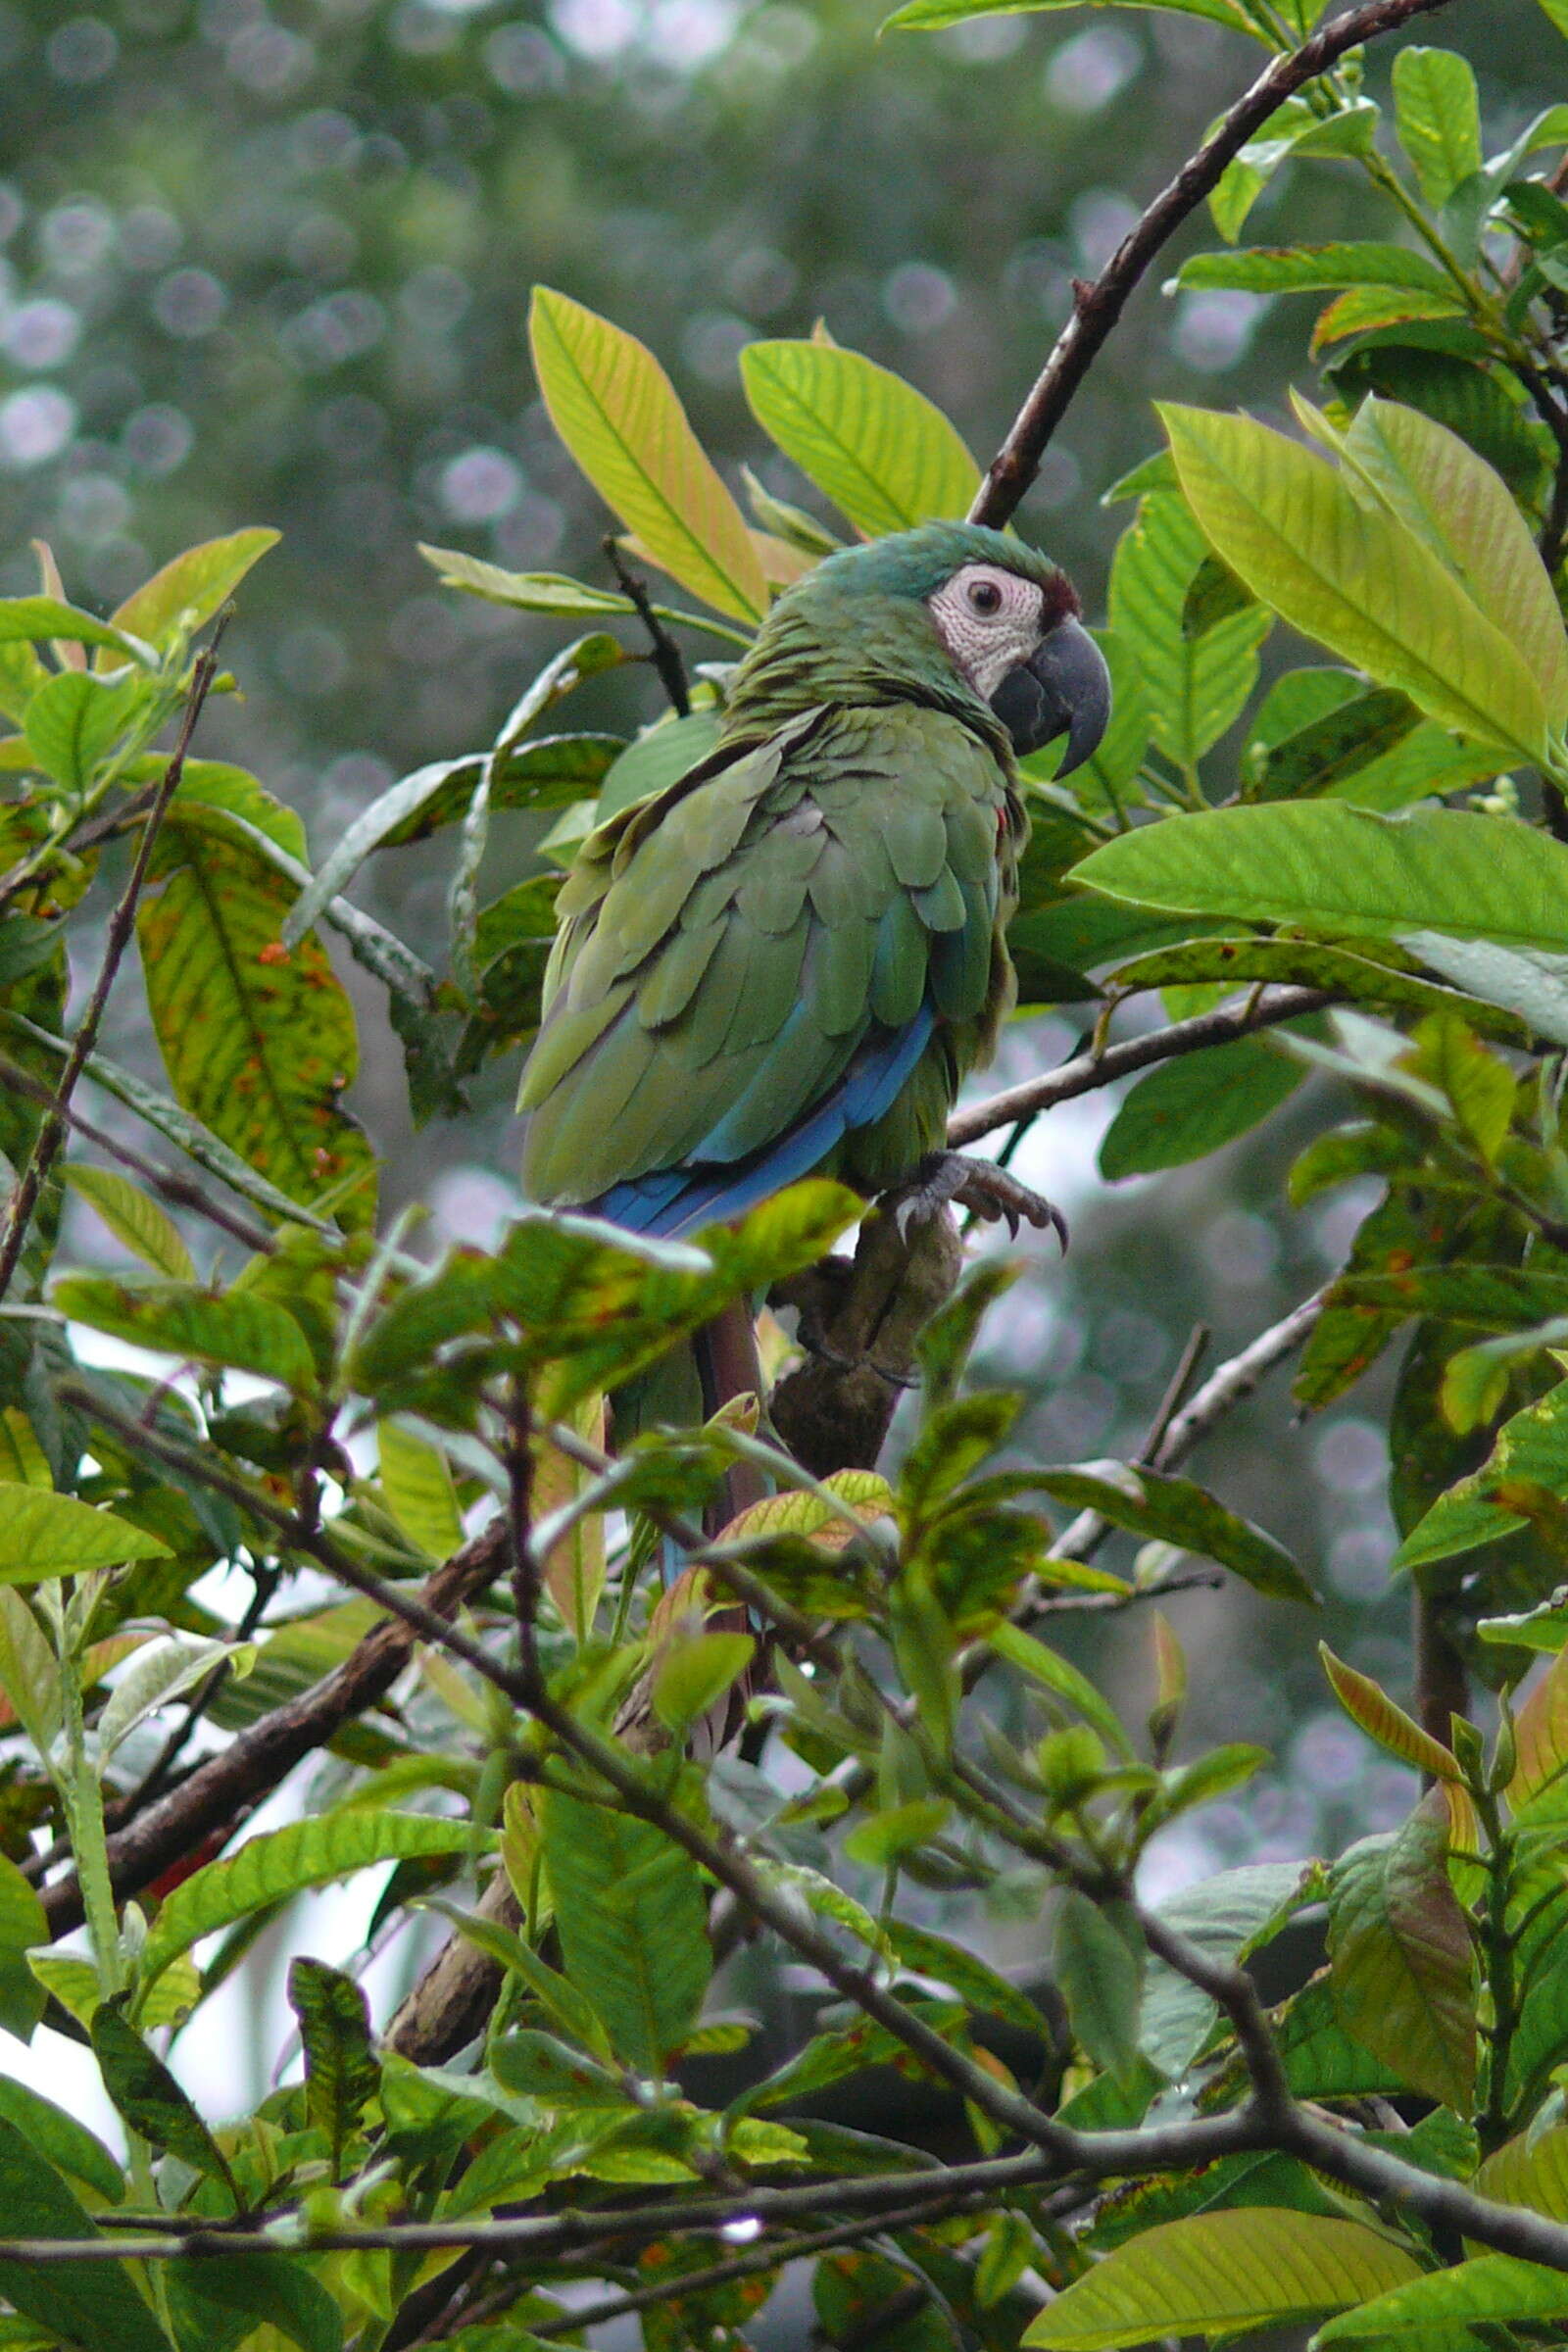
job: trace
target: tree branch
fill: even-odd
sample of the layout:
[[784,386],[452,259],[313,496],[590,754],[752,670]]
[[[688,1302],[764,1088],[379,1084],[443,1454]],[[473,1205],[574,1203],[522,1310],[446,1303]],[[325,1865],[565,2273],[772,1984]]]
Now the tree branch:
[[70,1128],[141,1178],[148,1187],[172,1206],[185,1208],[201,1216],[256,1254],[270,1254],[276,1247],[274,1236],[262,1226],[252,1224],[205,1192],[195,1181],[176,1170],[164,1169],[82,1115],[73,1104],[60,1103],[58,1094],[10,1056],[0,1051],[0,1083],[45,1106],[55,1106]]
[[[306,1756],[325,1745],[344,1724],[386,1694],[406,1666],[414,1647],[414,1633],[398,1617],[390,1616],[365,1636],[341,1666],[311,1690],[266,1715],[194,1770],[179,1786],[107,1840],[112,1883],[120,1898],[134,1894],[215,1833],[227,1833]],[[493,1579],[506,1561],[506,1530],[500,1521],[473,1539],[429,1578],[419,1592],[423,1614],[441,1621]],[[80,1923],[83,1907],[74,1876],[40,1890],[52,1936],[62,1936]]]
[[948,1125],[949,1148],[962,1149],[999,1128],[1032,1118],[1065,1101],[1098,1090],[1152,1065],[1240,1038],[1328,1006],[1334,999],[1324,992],[1301,988],[1257,990],[1241,1007],[1218,1009],[1075,1057],[1053,1070],[955,1113]]
[[629,568],[616,536],[610,534],[601,543],[623,593],[632,603],[648,633],[651,643],[651,659],[670,704],[679,718],[690,714],[691,704],[683,654],[652,603],[647,583]]
[[1338,61],[1347,51],[1448,4],[1450,0],[1365,0],[1323,27],[1298,49],[1273,61],[1146,211],[1095,281],[1074,285],[1074,310],[985,477],[970,509],[970,520],[1000,527],[1011,517],[1037,474],[1041,457],[1092,365],[1120,318],[1126,303],[1164,245],[1218,183],[1231,162],[1284,101]]

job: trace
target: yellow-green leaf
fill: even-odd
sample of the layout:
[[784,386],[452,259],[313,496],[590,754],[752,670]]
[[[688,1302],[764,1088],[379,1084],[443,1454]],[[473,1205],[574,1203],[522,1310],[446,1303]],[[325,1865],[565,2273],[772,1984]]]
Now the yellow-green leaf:
[[285,950],[280,935],[298,888],[250,850],[218,838],[197,824],[170,823],[159,841],[156,885],[138,909],[137,930],[150,1011],[169,1078],[180,1105],[295,1201],[309,1204],[345,1187],[335,1211],[344,1225],[359,1229],[374,1220],[373,1161],[362,1131],[341,1107],[341,1097],[357,1073],[358,1044],[352,1004],[314,934]]
[[67,1276],[56,1286],[52,1301],[69,1318],[157,1352],[251,1372],[302,1394],[316,1387],[315,1365],[302,1326],[283,1305],[249,1292],[208,1291],[176,1283],[139,1284],[105,1276]]
[[1443,1789],[1431,1790],[1394,1838],[1362,1838],[1337,1864],[1331,1881],[1329,1935],[1332,1984],[1339,2019],[1354,2038],[1423,2095],[1467,2112],[1476,2070],[1477,2028],[1472,1952],[1466,1923],[1450,1886],[1447,1870],[1449,1820]]
[[1457,434],[1415,409],[1372,396],[1362,403],[1348,431],[1339,443],[1346,459],[1393,516],[1436,555],[1480,610],[1515,648],[1542,690],[1552,725],[1568,722],[1568,637],[1549,577],[1518,506],[1500,476]]
[[159,1537],[85,1503],[26,1483],[0,1482],[0,1583],[20,1585],[74,1572],[134,1560],[169,1556],[169,1546]]
[[762,566],[740,510],[701,447],[663,368],[636,338],[565,296],[542,286],[534,291],[530,319],[531,346],[543,397],[560,437],[607,503],[680,583],[724,612],[752,621],[766,612],[768,593]]
[[1470,2324],[1546,2323],[1568,2317],[1568,2279],[1561,2271],[1509,2256],[1486,2255],[1435,2272],[1399,2286],[1322,2328],[1313,2339],[1313,2348],[1346,2341],[1360,2346],[1415,2338],[1418,2347],[1455,2341],[1469,2343],[1496,2341],[1490,2328],[1484,2339],[1471,2331]]
[[409,1814],[354,1809],[310,1818],[250,1838],[232,1855],[210,1864],[181,1883],[164,1901],[142,1953],[141,1983],[146,1985],[205,1936],[261,1907],[380,1862],[463,1852],[471,1848],[473,1833],[469,1824]]
[[1319,1642],[1319,1656],[1334,1691],[1348,1714],[1367,1736],[1399,1760],[1443,1782],[1457,1782],[1460,1775],[1454,1757],[1400,1708],[1376,1682],[1339,1659],[1325,1643]]
[[1113,2252],[1056,2298],[1024,2333],[1023,2344],[1050,2352],[1109,2352],[1109,2348],[1145,2344],[1152,2337],[1191,2333],[1214,2334],[1287,2324],[1352,2307],[1421,2275],[1414,2259],[1387,2237],[1357,2223],[1270,2207],[1213,2212],[1154,2227]]
[[279,542],[277,530],[255,526],[194,547],[178,555],[131,594],[113,615],[115,627],[157,644],[184,617],[187,626],[194,628],[215,614],[258,561]]
[[1568,1648],[1560,1651],[1522,1706],[1515,1721],[1516,1766],[1507,1793],[1509,1804],[1516,1813],[1561,1777],[1568,1764]]
[[463,1543],[463,1522],[450,1468],[444,1452],[394,1420],[379,1422],[377,1436],[381,1487],[384,1499],[399,1527],[429,1558],[446,1560]]
[[195,1282],[196,1270],[183,1238],[162,1207],[128,1179],[117,1172],[73,1162],[60,1171],[68,1185],[90,1204],[116,1239],[156,1271],[179,1282]]
[[1542,689],[1518,646],[1484,613],[1431,547],[1385,509],[1358,503],[1334,469],[1298,444],[1251,419],[1167,405],[1161,408],[1183,491],[1212,546],[1254,593],[1295,625],[1380,681],[1402,689],[1433,718],[1515,759],[1537,763],[1545,756],[1547,711]]
[[1507,2204],[1526,2206],[1559,2222],[1568,2222],[1568,2127],[1559,2125],[1546,2130],[1538,2136],[1527,2131],[1506,2143],[1483,2162],[1472,2183],[1476,2194]]
[[753,412],[779,446],[857,527],[869,537],[899,531],[930,519],[964,516],[981,479],[979,469],[954,425],[938,408],[904,379],[853,351],[811,341],[754,342],[741,355],[742,379]]
[[1435,211],[1440,210],[1461,181],[1480,170],[1483,163],[1479,102],[1475,73],[1467,60],[1454,52],[1413,44],[1396,52],[1392,69],[1398,138],[1416,172],[1424,201]]

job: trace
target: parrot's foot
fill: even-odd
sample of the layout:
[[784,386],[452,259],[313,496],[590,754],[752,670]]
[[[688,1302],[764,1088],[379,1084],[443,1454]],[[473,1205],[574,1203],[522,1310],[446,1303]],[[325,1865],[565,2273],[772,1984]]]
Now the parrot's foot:
[[994,1163],[940,1150],[922,1159],[910,1184],[896,1195],[893,1211],[901,1236],[906,1237],[911,1221],[931,1217],[949,1203],[969,1209],[985,1221],[1004,1220],[1015,1239],[1022,1222],[1054,1232],[1064,1252],[1069,1239],[1065,1220],[1055,1206]]

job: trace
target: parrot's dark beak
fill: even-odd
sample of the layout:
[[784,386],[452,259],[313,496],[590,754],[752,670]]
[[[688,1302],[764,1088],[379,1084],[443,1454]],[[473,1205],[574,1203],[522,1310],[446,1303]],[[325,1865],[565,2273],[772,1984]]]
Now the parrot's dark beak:
[[1111,683],[1105,661],[1093,638],[1076,619],[1066,617],[1044,637],[1028,660],[1008,672],[991,699],[992,707],[1007,729],[1017,756],[1026,757],[1064,734],[1068,740],[1056,774],[1065,776],[1092,756],[1104,734],[1111,709]]

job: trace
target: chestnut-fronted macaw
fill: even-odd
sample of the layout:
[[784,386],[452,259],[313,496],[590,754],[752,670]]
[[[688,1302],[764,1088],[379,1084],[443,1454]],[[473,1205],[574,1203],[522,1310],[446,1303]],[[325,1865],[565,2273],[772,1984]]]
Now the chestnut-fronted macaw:
[[1092,755],[1109,717],[1109,675],[1063,572],[1022,542],[978,525],[940,521],[832,555],[780,597],[736,674],[716,748],[660,795],[616,813],[589,837],[561,892],[542,1025],[522,1079],[524,1188],[536,1201],[581,1208],[646,1235],[678,1236],[734,1216],[808,1173],[833,1174],[869,1197],[918,1181],[930,1199],[959,1198],[991,1213],[1051,1215],[1020,1189],[942,1150],[949,1113],[965,1073],[991,1055],[1015,991],[1005,941],[1027,827],[1014,759],[1065,735],[1062,774]]

